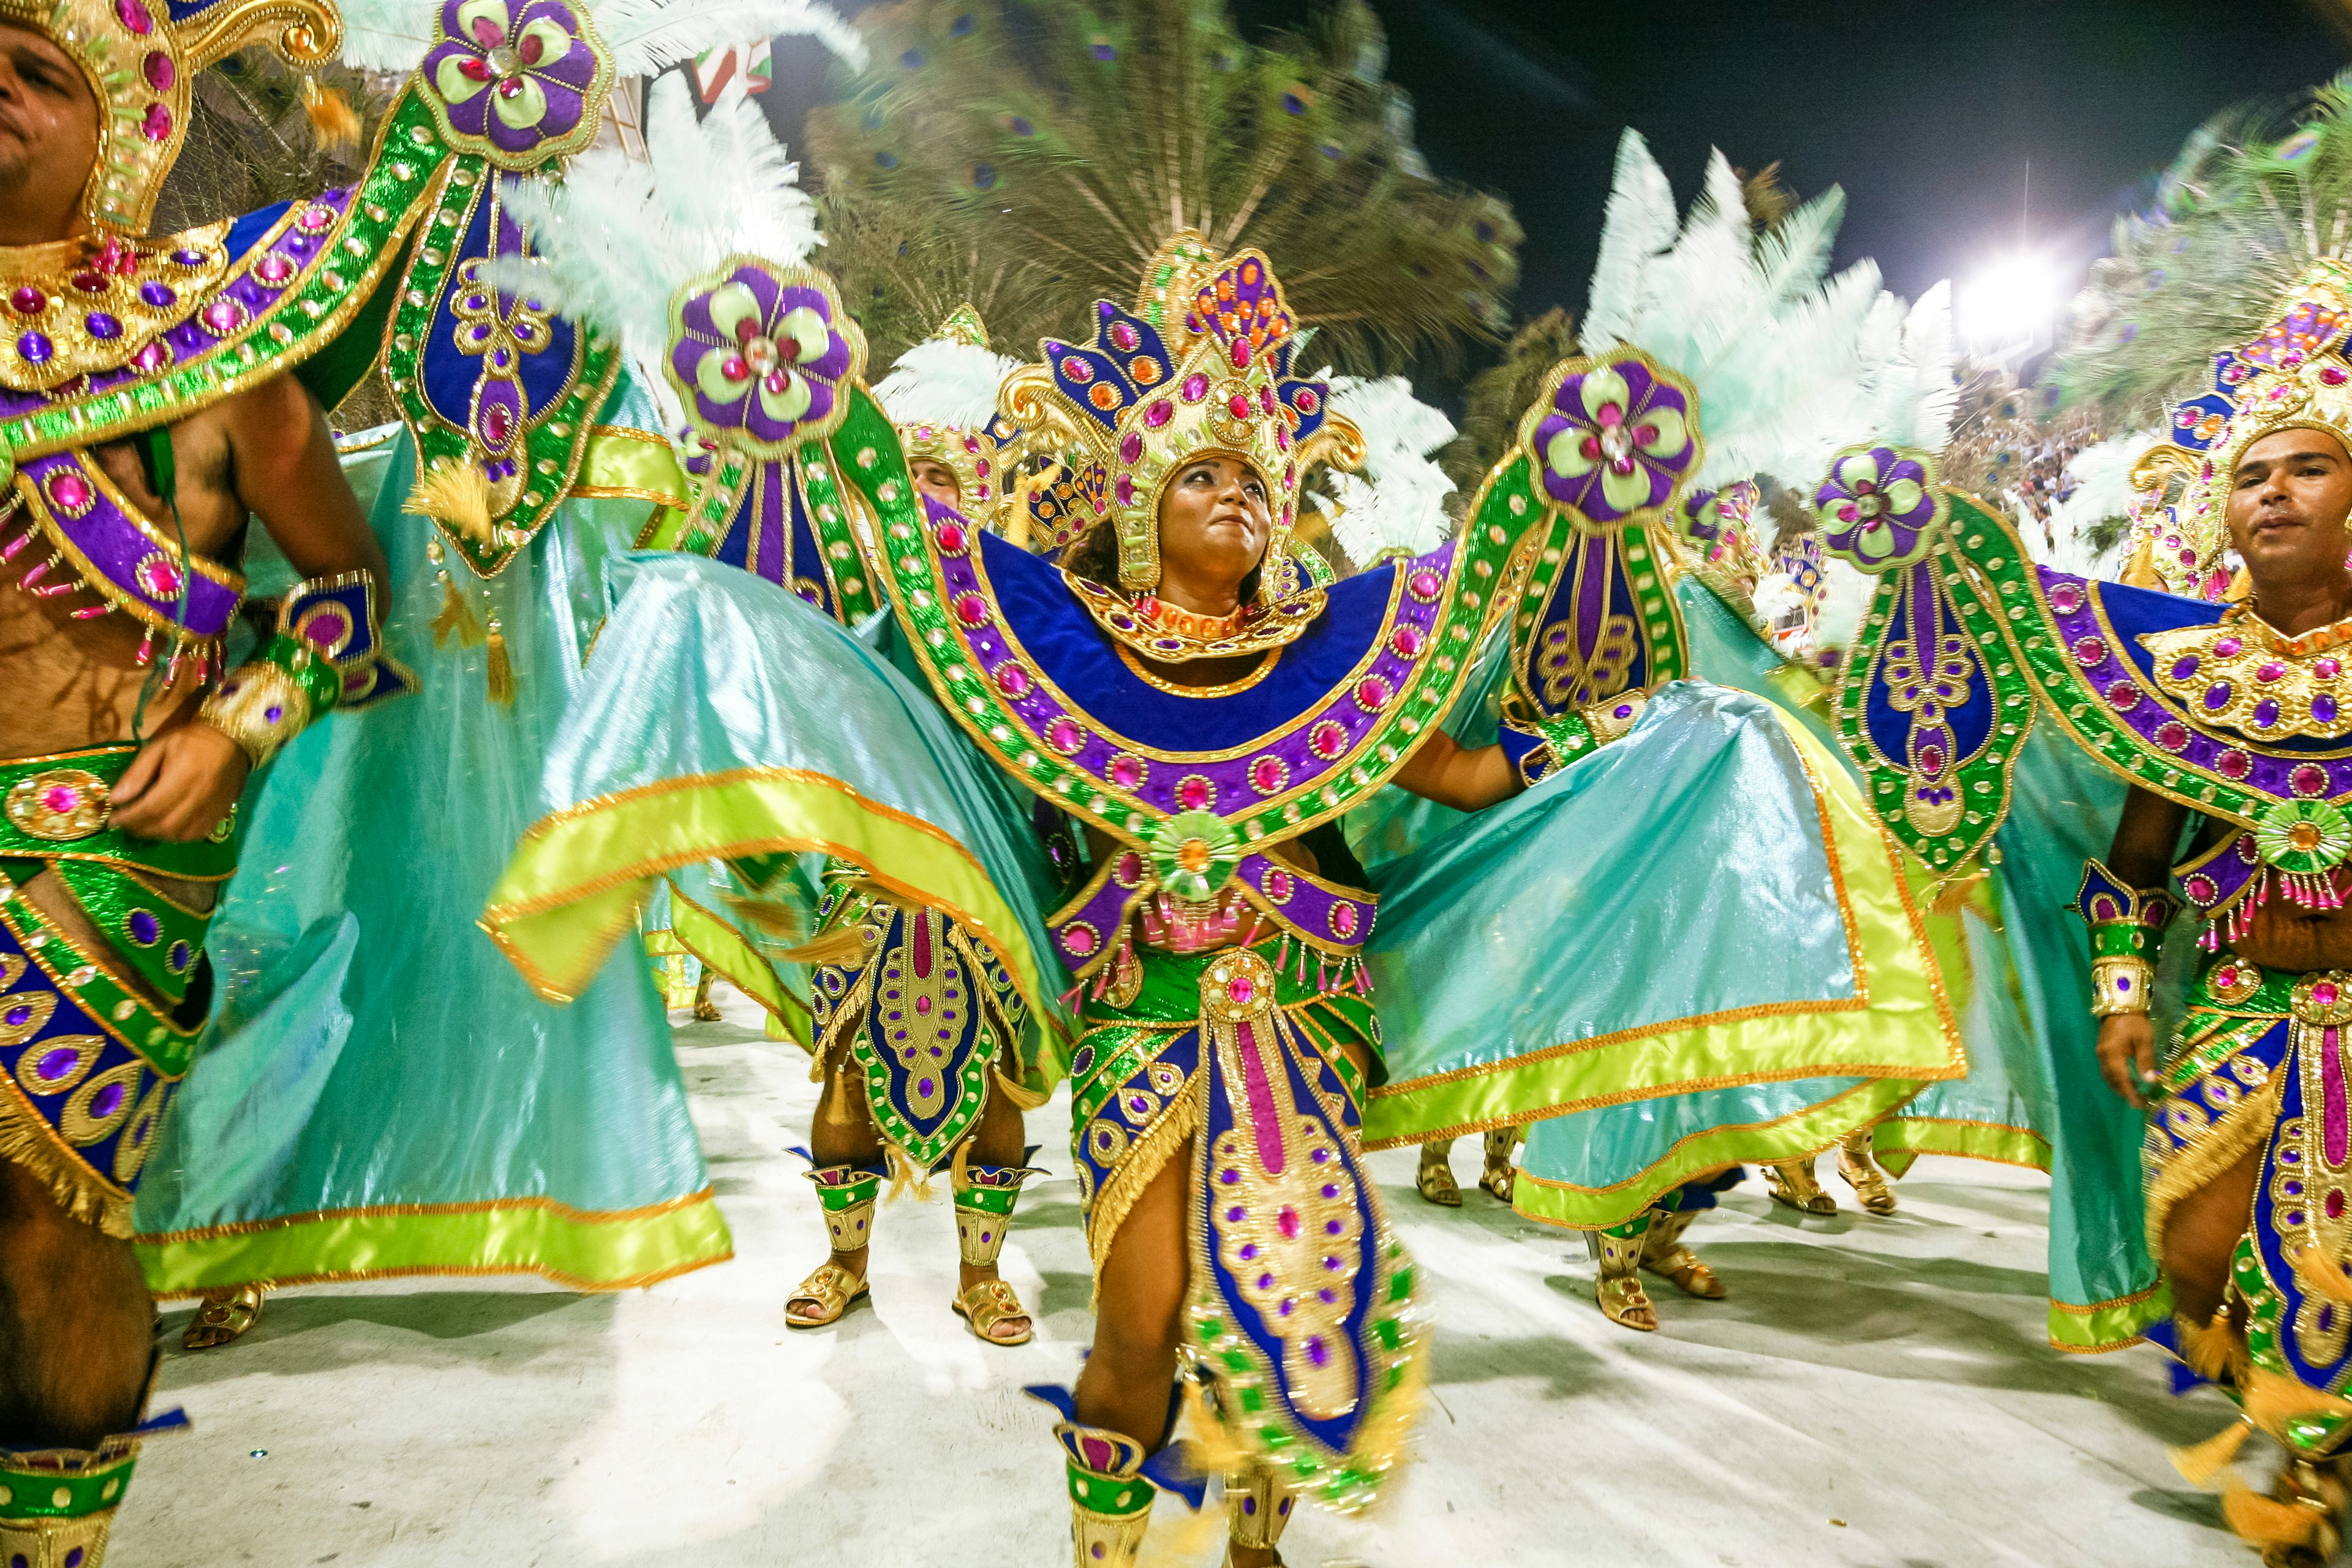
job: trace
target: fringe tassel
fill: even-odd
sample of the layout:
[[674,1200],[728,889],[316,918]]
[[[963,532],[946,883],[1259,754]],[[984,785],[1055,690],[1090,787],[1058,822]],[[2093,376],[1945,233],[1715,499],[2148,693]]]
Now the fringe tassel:
[[2284,1432],[2290,1423],[2304,1417],[2352,1415],[2352,1403],[2322,1390],[2305,1385],[2291,1376],[2250,1371],[2244,1374],[2242,1406],[2245,1415],[2264,1431],[2275,1435]]
[[402,508],[404,512],[428,516],[478,544],[488,544],[493,535],[490,480],[478,465],[463,460],[440,462],[417,478]]
[[960,1194],[967,1190],[969,1184],[969,1158],[972,1139],[968,1137],[958,1143],[954,1149],[950,1175],[951,1192]]
[[306,115],[320,145],[331,150],[357,145],[362,133],[362,121],[343,93],[334,88],[320,85],[314,77],[305,74],[300,83],[300,95]]
[[823,933],[798,946],[788,949],[777,956],[783,962],[809,966],[847,966],[862,955],[865,944],[862,928],[855,922],[845,922],[828,932]]
[[806,936],[804,924],[796,908],[782,901],[722,892],[722,901],[746,923],[772,941],[787,945],[801,942]]
[[[835,1069],[831,1099],[827,1101],[824,1116],[827,1125],[838,1128],[850,1128],[856,1126],[856,1120],[845,1110],[849,1090],[847,1080],[848,1053],[845,1050],[841,1060]],[[822,1058],[817,1061],[821,1068]]]
[[2224,1494],[2222,1509],[2225,1521],[2240,1538],[2263,1548],[2307,1546],[2312,1542],[2324,1521],[2315,1509],[2263,1496],[2241,1481]]
[[487,683],[488,701],[500,706],[511,705],[515,697],[515,679],[502,632],[493,621],[488,636]]
[[2211,1324],[2201,1327],[2177,1314],[2174,1320],[2179,1353],[2183,1363],[2200,1377],[2214,1384],[2234,1385],[2246,1354],[2242,1341],[2222,1313]]
[[74,1157],[59,1151],[47,1127],[30,1110],[11,1103],[12,1097],[0,1092],[0,1159],[22,1165],[47,1187],[58,1206],[74,1222],[94,1226],[110,1237],[128,1241],[133,1235],[132,1199],[109,1192],[94,1173]]
[[919,1203],[932,1202],[936,1196],[929,1172],[920,1172],[904,1153],[895,1146],[885,1144],[885,1156],[889,1173],[890,1186],[883,1200],[886,1205],[896,1203],[903,1194]]
[[2348,1274],[2341,1262],[2328,1256],[2315,1245],[2306,1244],[2293,1256],[2293,1268],[2297,1277],[2308,1289],[2332,1301],[2352,1304],[2352,1274]]
[[445,599],[441,609],[430,624],[436,647],[444,647],[454,633],[460,647],[470,647],[481,639],[483,634],[465,597],[460,595],[453,579],[444,573]]
[[[2168,1448],[2168,1457],[2183,1478],[2200,1488],[2209,1486],[2231,1466],[2254,1428],[2251,1421],[2242,1419],[2212,1437],[2191,1446]],[[2231,1480],[2231,1490],[2243,1486],[2242,1481]]]

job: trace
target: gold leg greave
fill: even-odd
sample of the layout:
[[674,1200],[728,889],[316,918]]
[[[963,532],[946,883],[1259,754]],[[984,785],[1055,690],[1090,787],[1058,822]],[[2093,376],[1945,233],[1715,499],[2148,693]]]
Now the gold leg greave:
[[1463,1201],[1462,1194],[1448,1164],[1451,1139],[1422,1144],[1415,1181],[1416,1191],[1423,1199],[1439,1206],[1460,1207]]
[[1835,1200],[1821,1188],[1815,1176],[1812,1159],[1808,1159],[1766,1166],[1768,1191],[1773,1200],[1799,1212],[1818,1215],[1834,1214],[1838,1208]]
[[1225,1479],[1225,1498],[1229,1528],[1228,1564],[1232,1563],[1232,1549],[1275,1550],[1295,1507],[1295,1499],[1270,1469],[1256,1464],[1228,1474]]
[[1517,1128],[1505,1128],[1485,1133],[1483,1140],[1484,1163],[1479,1184],[1493,1196],[1507,1205],[1512,1201],[1515,1190],[1516,1167],[1511,1156],[1520,1138]]
[[1622,1236],[1602,1232],[1587,1232],[1587,1240],[1598,1265],[1596,1302],[1609,1321],[1637,1331],[1654,1331],[1658,1325],[1654,1308],[1638,1277],[1644,1239],[1644,1235]]
[[1853,1189],[1864,1210],[1877,1216],[1894,1214],[1898,1203],[1886,1173],[1874,1161],[1872,1144],[1872,1128],[1863,1128],[1840,1140],[1836,1163],[1839,1175]]
[[1147,1455],[1139,1443],[1116,1431],[1065,1422],[1056,1425],[1054,1434],[1064,1448],[1072,1505],[1072,1533],[1075,1568],[1134,1568],[1158,1489],[1139,1473]]
[[110,1437],[96,1450],[0,1451],[0,1563],[10,1568],[102,1568],[113,1521],[141,1447],[137,1438]]
[[1649,1228],[1642,1239],[1641,1267],[1669,1279],[1687,1294],[1705,1300],[1723,1300],[1728,1291],[1714,1272],[1680,1239],[1702,1210],[1686,1210],[1671,1213],[1654,1209]]

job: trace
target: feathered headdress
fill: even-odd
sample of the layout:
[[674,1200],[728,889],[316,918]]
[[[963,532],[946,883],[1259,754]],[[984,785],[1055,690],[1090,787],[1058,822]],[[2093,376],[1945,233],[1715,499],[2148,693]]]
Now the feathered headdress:
[[1702,192],[1678,226],[1672,189],[1638,134],[1629,129],[1622,138],[1580,341],[1586,354],[1628,343],[1691,382],[1697,394],[1707,453],[1693,482],[1712,489],[1765,473],[1787,484],[1809,483],[1834,449],[1865,437],[1940,447],[1952,401],[1948,293],[1940,284],[1911,307],[1882,289],[1875,264],[1864,260],[1831,278],[1827,267],[1844,202],[1835,188],[1797,208],[1759,235],[1750,221],[1738,176],[1719,151],[1711,155]]
[[1455,485],[1433,456],[1455,437],[1455,428],[1441,411],[1415,398],[1410,383],[1402,376],[1370,380],[1335,375],[1327,367],[1332,410],[1360,431],[1364,453],[1360,475],[1332,469],[1327,480],[1337,504],[1318,507],[1349,561],[1360,569],[1391,555],[1415,556],[1437,548],[1450,528],[1444,502]]
[[992,352],[979,312],[967,302],[948,315],[929,339],[908,349],[873,390],[898,430],[909,464],[925,458],[944,465],[956,477],[959,511],[985,526],[1002,528],[1007,503],[1013,500],[1006,467],[1018,457],[1019,430],[996,412],[997,392],[1005,376],[1020,368],[1022,361]]
[[[1300,480],[1308,464],[1329,453],[1348,467],[1360,461],[1360,438],[1351,424],[1331,416],[1328,384],[1292,375],[1297,322],[1265,256],[1247,250],[1209,268],[1198,236],[1179,235],[1160,253],[1169,260],[1147,269],[1143,307],[1132,312],[1100,300],[1091,343],[1043,341],[1043,361],[1008,377],[1000,395],[1000,410],[1022,427],[1047,431],[1069,449],[1098,521],[1117,530],[1120,586],[1133,593],[1155,589],[1160,579],[1159,508],[1162,491],[1181,464],[1207,453],[1227,455],[1249,464],[1265,481],[1274,527],[1265,560],[1286,562]],[[1260,573],[1258,599],[1268,605],[1290,590],[1286,571]],[[1155,296],[1164,304],[1181,299],[1181,319],[1171,310],[1153,323]]]
[[334,0],[0,0],[0,19],[40,33],[64,50],[83,71],[99,107],[97,155],[81,197],[81,213],[92,228],[131,238],[145,235],[162,185],[183,145],[195,74],[249,44],[264,42],[294,61],[314,63],[331,58],[343,36]]
[[[865,44],[855,27],[818,0],[581,0],[619,77],[647,77],[713,47],[785,35],[814,35],[839,58],[856,66],[866,61]],[[466,79],[488,84],[530,81],[540,58],[527,48],[534,24],[545,22],[561,26],[572,20],[572,5],[563,0],[348,0],[342,6],[341,60],[355,68],[407,73],[424,61],[439,36],[484,43],[490,49],[511,49],[514,58],[486,60],[489,79],[466,69],[463,56],[452,55],[433,63],[437,76],[446,67],[453,86]],[[495,94],[509,106],[534,96],[530,85]]]

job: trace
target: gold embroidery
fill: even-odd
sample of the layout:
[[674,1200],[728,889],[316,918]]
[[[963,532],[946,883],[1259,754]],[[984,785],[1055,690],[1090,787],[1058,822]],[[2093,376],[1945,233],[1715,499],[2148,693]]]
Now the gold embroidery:
[[2138,641],[2154,658],[2153,681],[2204,725],[2226,728],[2265,742],[2298,735],[2334,740],[2352,732],[2352,684],[2342,678],[2352,669],[2352,651],[2342,647],[2352,635],[2352,618],[2292,638],[2278,633],[2241,605],[2230,607],[2216,623],[2143,635]]

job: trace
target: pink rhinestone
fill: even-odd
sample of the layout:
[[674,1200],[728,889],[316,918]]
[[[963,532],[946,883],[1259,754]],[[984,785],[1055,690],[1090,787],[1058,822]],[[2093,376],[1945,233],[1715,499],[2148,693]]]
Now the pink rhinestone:
[[224,334],[236,331],[244,325],[247,318],[244,307],[235,300],[225,297],[214,300],[202,312],[203,323],[215,332]]
[[80,805],[81,794],[70,785],[53,784],[42,793],[41,801],[43,807],[51,814],[61,816],[71,813]]
[[1145,775],[1145,767],[1140,759],[1128,754],[1120,754],[1111,760],[1108,772],[1111,782],[1121,788],[1133,789],[1141,784]]
[[1255,986],[1247,974],[1236,974],[1228,982],[1227,992],[1230,1002],[1236,1006],[1247,1006],[1255,997]]
[[1084,747],[1086,736],[1079,724],[1065,715],[1056,719],[1048,726],[1045,736],[1047,742],[1057,752],[1066,755],[1075,755]]
[[2334,679],[2340,672],[2342,668],[2338,659],[2331,655],[2321,658],[2313,665],[2315,675],[2323,679]]
[[2254,676],[2257,679],[2264,682],[2274,681],[2284,677],[2286,672],[2284,665],[2275,660],[2265,662],[2258,667]]
[[152,50],[146,55],[142,62],[143,77],[152,89],[159,93],[167,92],[172,89],[176,76],[174,65],[169,54],[162,50]]
[[30,285],[23,285],[15,289],[10,298],[11,305],[18,313],[28,316],[39,314],[47,308],[49,300],[44,291]]
[[152,16],[142,0],[115,0],[115,13],[124,27],[135,35],[145,37],[152,31],[153,24]]
[[83,476],[65,469],[50,477],[46,488],[52,502],[61,510],[77,515],[94,500],[94,491]]
[[1024,695],[1031,689],[1032,681],[1025,669],[1018,663],[1007,662],[995,671],[994,679],[1000,689],[1007,696],[1016,699]]
[[2232,657],[2239,653],[2243,646],[2241,640],[2234,637],[2225,637],[2216,641],[2213,647],[2213,653],[2220,657]]
[[281,285],[295,275],[297,268],[293,260],[280,253],[273,252],[265,256],[255,265],[255,276],[262,281],[274,286]]
[[954,603],[955,611],[959,618],[968,626],[977,626],[985,623],[990,616],[986,600],[978,593],[967,593],[958,596]]
[[2339,997],[2338,988],[2332,982],[2321,981],[2315,984],[2312,990],[2313,1000],[2323,1006],[2333,1005]]
[[173,132],[174,122],[169,109],[160,101],[150,104],[141,122],[142,134],[151,142],[159,143],[168,141]]
[[1357,930],[1358,919],[1356,907],[1345,901],[1336,904],[1331,912],[1330,922],[1333,931],[1342,938],[1351,937]]
[[1443,587],[1444,579],[1435,570],[1424,567],[1413,572],[1408,579],[1409,589],[1418,598],[1425,601],[1435,598]]
[[1206,810],[1213,800],[1213,790],[1207,780],[1198,775],[1190,775],[1181,781],[1176,791],[1178,802],[1186,811]]
[[937,530],[935,536],[942,553],[955,555],[962,553],[967,544],[967,535],[961,526],[951,522],[943,524]]
[[1066,930],[1061,938],[1065,950],[1076,956],[1083,957],[1092,952],[1096,944],[1096,933],[1085,924],[1076,924]]
[[1206,396],[1209,387],[1209,379],[1203,374],[1196,373],[1186,378],[1180,387],[1180,395],[1187,403],[1199,403]]
[[2318,796],[2326,791],[2328,780],[2326,769],[2315,763],[2303,763],[2292,770],[2289,775],[2290,789],[2298,796],[2308,797]]
[[1401,658],[1409,659],[1416,657],[1425,644],[1423,634],[1418,627],[1409,624],[1398,626],[1391,638],[1391,648]]
[[1391,694],[1388,683],[1380,677],[1373,676],[1358,682],[1354,695],[1359,705],[1369,711],[1376,711],[1387,702]]

